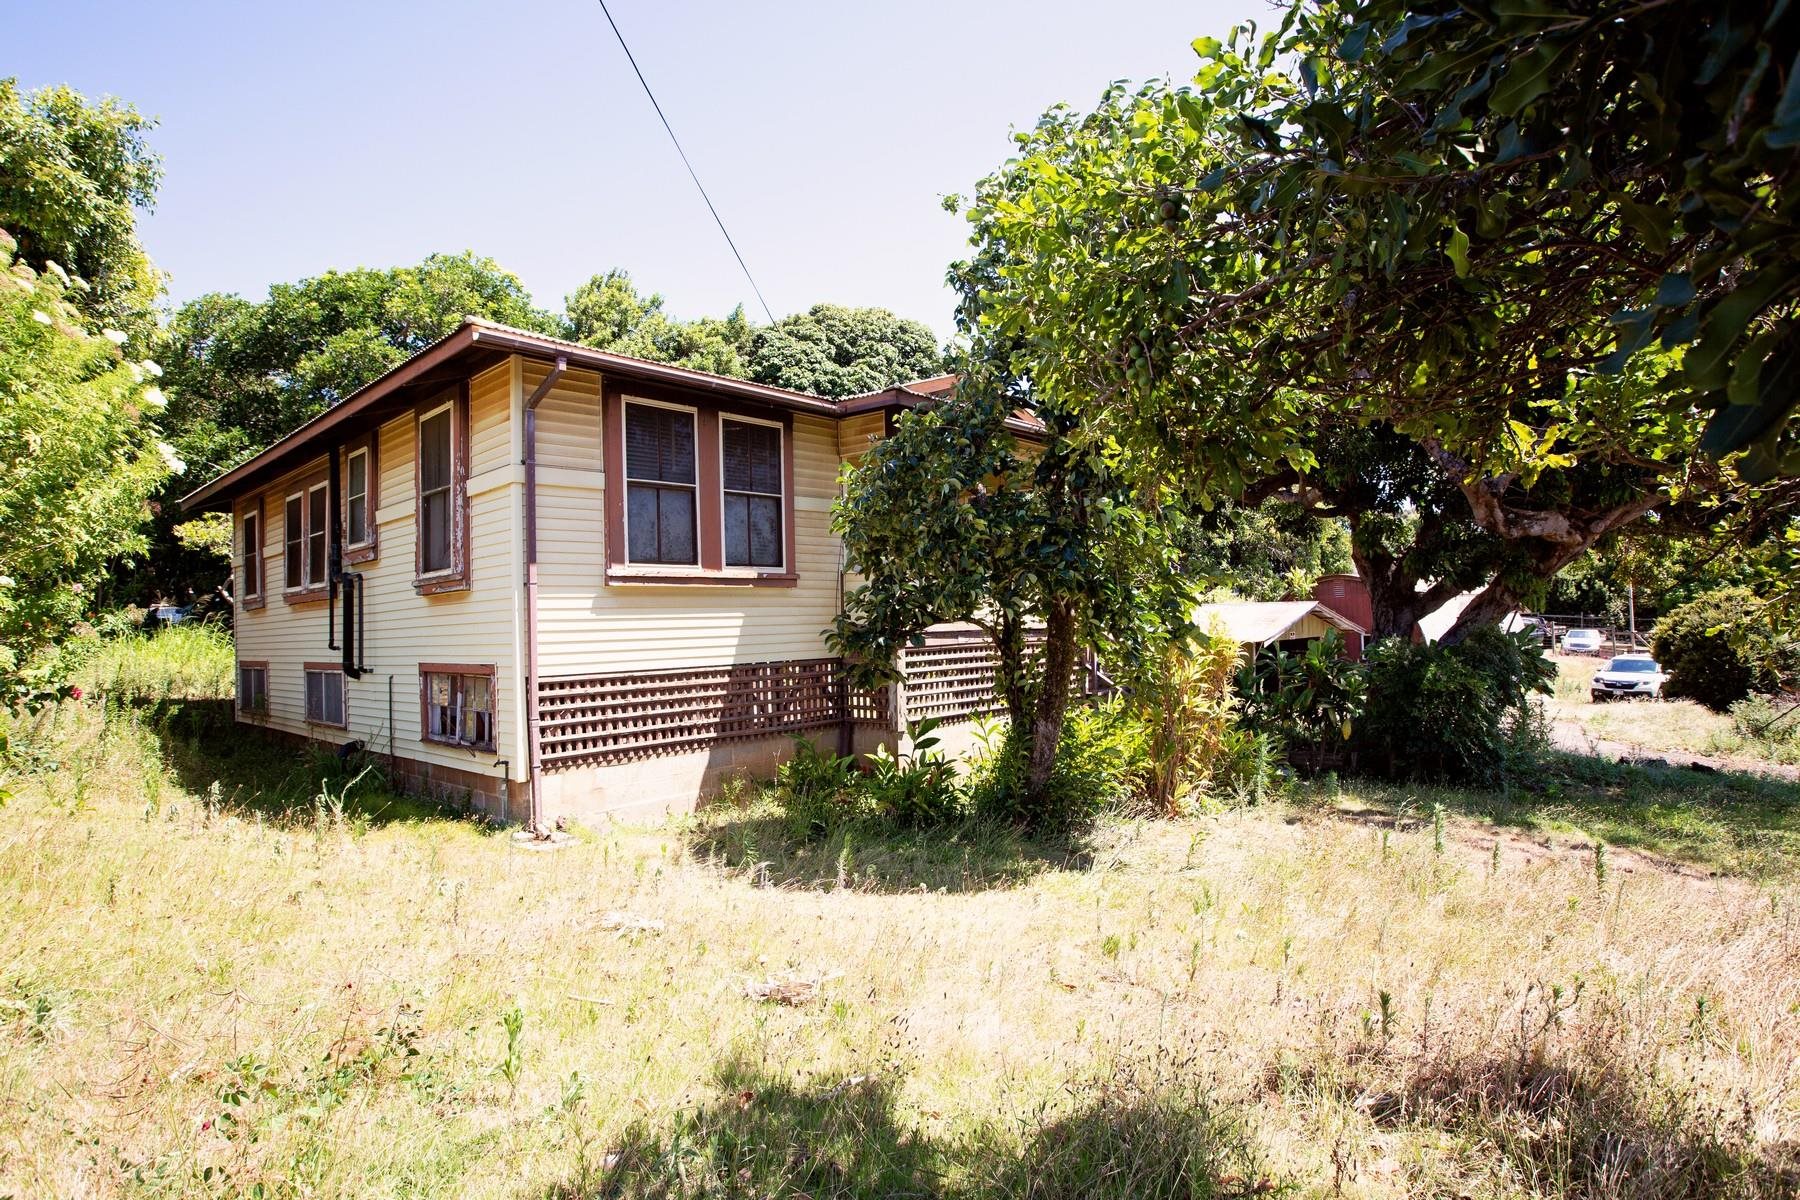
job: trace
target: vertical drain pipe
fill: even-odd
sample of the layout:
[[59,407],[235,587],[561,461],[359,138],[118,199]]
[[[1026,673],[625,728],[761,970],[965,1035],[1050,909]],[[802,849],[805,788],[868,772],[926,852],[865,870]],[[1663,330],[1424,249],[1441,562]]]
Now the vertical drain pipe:
[[538,569],[536,471],[536,410],[542,400],[563,375],[567,366],[567,356],[559,355],[551,369],[525,402],[523,411],[525,580],[526,599],[524,628],[527,658],[525,689],[529,779],[528,829],[534,836],[543,837],[549,833],[544,827],[542,804],[542,769],[538,687],[539,669],[538,638]]

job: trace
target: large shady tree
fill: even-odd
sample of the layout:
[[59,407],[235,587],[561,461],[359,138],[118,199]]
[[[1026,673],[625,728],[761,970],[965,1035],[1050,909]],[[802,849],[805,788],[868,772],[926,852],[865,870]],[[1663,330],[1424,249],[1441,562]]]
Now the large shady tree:
[[1400,0],[1304,0],[1273,34],[1196,42],[1203,65],[1190,88],[1112,89],[1091,113],[1054,109],[1019,139],[1019,156],[980,185],[970,211],[979,254],[993,265],[977,303],[981,336],[1018,347],[1015,368],[1042,394],[1080,410],[1084,437],[1114,440],[1161,463],[1202,500],[1263,489],[1305,496],[1344,426],[1386,426],[1461,496],[1470,522],[1503,546],[1503,559],[1453,635],[1493,617],[1614,531],[1669,502],[1724,498],[1739,510],[1780,496],[1794,472],[1793,299],[1800,289],[1789,197],[1800,130],[1794,13],[1779,5],[1624,2],[1417,5]]

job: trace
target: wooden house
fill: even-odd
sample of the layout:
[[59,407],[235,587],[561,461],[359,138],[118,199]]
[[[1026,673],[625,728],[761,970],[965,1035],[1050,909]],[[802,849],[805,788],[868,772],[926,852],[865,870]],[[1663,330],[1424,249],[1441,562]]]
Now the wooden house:
[[801,734],[847,751],[889,741],[916,716],[966,717],[993,709],[991,652],[968,634],[936,636],[907,661],[907,687],[860,694],[822,640],[845,590],[842,546],[830,527],[840,468],[885,434],[897,412],[943,394],[955,381],[942,378],[839,401],[616,355],[474,319],[184,500],[186,511],[225,510],[233,514],[239,721],[327,747],[358,743],[413,786],[540,829],[562,820],[690,807],[731,771],[768,772]]

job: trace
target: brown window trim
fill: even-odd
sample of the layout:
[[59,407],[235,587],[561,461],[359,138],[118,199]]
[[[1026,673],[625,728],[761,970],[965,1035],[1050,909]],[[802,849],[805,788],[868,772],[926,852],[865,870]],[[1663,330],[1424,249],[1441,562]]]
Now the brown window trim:
[[[257,720],[263,720],[269,718],[270,712],[268,704],[270,671],[268,660],[238,660],[235,669],[237,674],[234,680],[234,710],[237,715]],[[241,689],[241,673],[245,668],[259,669],[263,672],[265,708],[260,712],[243,707]]]
[[[259,493],[252,498],[252,502],[238,509],[234,514],[235,527],[234,533],[241,555],[245,519],[253,516],[256,521],[258,543],[253,561],[247,564],[255,584],[255,592],[246,589],[238,599],[240,610],[251,611],[263,609],[266,605],[266,590],[267,513],[263,495]],[[245,572],[240,571],[240,580]]]
[[[467,590],[470,585],[469,559],[470,515],[468,498],[470,395],[468,380],[463,380],[450,389],[439,391],[415,407],[413,415],[413,460],[415,551],[414,589],[420,596]],[[420,486],[422,479],[419,437],[420,418],[441,406],[447,398],[451,405],[452,478],[451,483],[451,568],[428,575],[423,571],[422,507],[420,503]]]
[[[325,468],[318,468],[280,488],[283,517],[282,543],[283,551],[282,569],[284,586],[281,594],[284,602],[290,605],[302,605],[323,602],[328,599],[328,581],[305,582],[309,561],[309,538],[312,531],[306,526],[310,512],[310,496],[313,490],[329,482]],[[302,535],[300,541],[300,562],[303,585],[297,588],[285,588],[287,535],[286,522],[287,501],[297,494],[301,501]],[[327,530],[327,570],[329,570],[329,530]],[[331,502],[327,493],[327,506]]]
[[[341,520],[346,540],[343,550],[343,560],[346,565],[354,565],[376,560],[379,554],[379,527],[378,512],[379,484],[378,429],[345,447],[341,474],[344,494],[341,498]],[[366,454],[365,505],[366,540],[359,543],[349,543],[349,464],[351,457],[359,452]]]
[[418,667],[419,674],[420,732],[419,741],[423,744],[486,754],[497,754],[500,742],[499,725],[500,706],[496,703],[491,718],[493,741],[492,746],[478,746],[435,738],[429,736],[429,697],[427,681],[430,674],[444,674],[488,677],[490,697],[497,699],[497,666],[493,664],[422,663]]
[[[792,413],[730,403],[669,388],[633,383],[625,386],[609,378],[602,385],[602,426],[606,485],[605,508],[606,584],[615,585],[795,587],[798,580],[796,559],[794,473],[795,453]],[[690,408],[696,411],[696,447],[698,462],[696,505],[699,559],[698,567],[630,563],[625,534],[626,481],[623,420],[624,402],[631,397]],[[723,560],[723,499],[720,421],[722,417],[777,423],[782,432],[783,524],[784,569],[725,567]]]
[[347,682],[343,675],[343,664],[339,662],[309,662],[302,663],[302,708],[304,714],[306,701],[305,692],[305,674],[311,672],[319,672],[333,674],[339,678],[342,697],[341,707],[343,718],[341,723],[316,720],[309,715],[305,716],[304,723],[310,726],[322,728],[348,729],[348,697]]

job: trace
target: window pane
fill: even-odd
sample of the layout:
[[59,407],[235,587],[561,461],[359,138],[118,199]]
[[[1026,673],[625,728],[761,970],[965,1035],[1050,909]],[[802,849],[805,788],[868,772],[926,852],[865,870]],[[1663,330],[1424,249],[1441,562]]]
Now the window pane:
[[774,497],[754,496],[749,498],[749,548],[751,565],[778,567],[782,565],[783,553],[781,515],[781,502]]
[[698,562],[693,491],[681,488],[660,488],[658,492],[661,553],[659,561],[666,563],[694,564]]
[[340,724],[344,723],[342,675],[332,673],[323,675],[326,719],[329,723]]
[[723,485],[726,489],[770,493],[781,492],[780,431],[773,427],[728,421],[722,422]]
[[449,486],[451,481],[451,413],[448,408],[421,421],[419,428],[419,475],[421,492]]
[[317,488],[308,493],[308,517],[306,530],[308,541],[308,567],[307,584],[312,585],[324,584],[326,577],[326,549],[327,499],[326,488]]
[[305,676],[306,704],[306,713],[309,720],[322,720],[322,678],[317,672],[307,672]]
[[260,589],[260,558],[261,554],[257,527],[258,520],[255,514],[245,515],[242,530],[242,593],[247,596],[257,594]]
[[367,540],[366,499],[361,496],[353,496],[349,499],[347,521],[348,531],[347,535],[350,544],[359,544]]
[[695,435],[694,414],[644,405],[626,404],[625,411],[626,474],[629,479],[685,483],[695,483]]
[[285,588],[296,588],[302,585],[301,566],[302,560],[303,534],[301,522],[302,507],[299,497],[292,497],[286,501],[284,530],[285,546]]
[[357,453],[350,457],[348,465],[348,479],[347,494],[353,498],[366,495],[367,473],[367,454]]
[[657,532],[658,517],[657,488],[636,483],[628,485],[628,527],[629,533],[628,560],[635,562],[659,562]]
[[441,490],[421,497],[420,534],[422,541],[422,570],[427,573],[449,569],[451,565],[450,490]]
[[465,681],[466,702],[470,711],[485,712],[492,712],[492,703],[490,681],[487,676],[466,676]]
[[740,494],[728,492],[723,497],[724,528],[723,532],[724,560],[727,566],[739,566],[750,565],[750,543],[748,498]]

